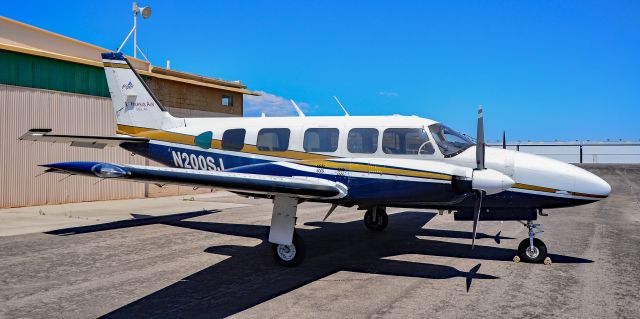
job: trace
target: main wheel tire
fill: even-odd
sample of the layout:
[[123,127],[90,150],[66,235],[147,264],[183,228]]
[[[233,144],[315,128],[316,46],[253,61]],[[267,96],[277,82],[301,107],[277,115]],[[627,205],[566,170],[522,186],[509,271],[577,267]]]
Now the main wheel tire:
[[387,227],[388,223],[388,216],[385,209],[381,208],[377,208],[376,216],[377,218],[375,222],[373,219],[373,209],[367,210],[364,216],[364,221],[365,225],[369,230],[376,231],[382,231]]
[[300,265],[304,258],[306,253],[306,248],[301,236],[294,232],[292,243],[292,245],[272,244],[272,254],[275,261],[280,265],[287,267],[294,267]]
[[533,243],[533,249],[531,249],[529,239],[522,240],[518,247],[518,254],[522,261],[532,263],[542,263],[547,256],[547,247],[540,239],[534,238]]

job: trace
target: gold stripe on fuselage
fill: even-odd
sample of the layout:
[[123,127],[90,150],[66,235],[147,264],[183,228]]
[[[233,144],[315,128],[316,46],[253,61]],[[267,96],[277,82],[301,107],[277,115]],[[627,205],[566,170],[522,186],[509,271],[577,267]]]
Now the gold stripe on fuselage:
[[452,178],[450,175],[438,173],[390,167],[378,165],[366,164],[349,162],[345,162],[321,160],[314,161],[300,161],[298,164],[316,167],[358,172],[369,173],[375,173],[408,177],[415,177],[442,180],[451,180]]
[[[148,138],[154,140],[183,144],[193,146],[197,146],[195,143],[195,136],[184,134],[153,129],[136,127],[124,125],[118,125],[118,133]],[[337,158],[333,156],[288,150],[286,151],[267,151],[259,150],[256,145],[244,144],[243,148],[239,152],[251,154],[270,156],[296,160],[311,160]],[[221,140],[212,139],[210,147],[213,149],[222,149]]]
[[[375,173],[408,177],[413,177],[442,180],[451,180],[452,176],[444,174],[376,165],[357,163],[330,161],[328,159],[338,158],[334,156],[294,151],[261,151],[255,145],[245,144],[239,152],[243,153],[270,156],[294,160],[301,160],[298,164],[315,167],[367,173]],[[154,140],[176,143],[193,146],[197,146],[195,143],[195,136],[184,134],[154,129],[130,126],[118,124],[116,133],[148,138]],[[563,191],[552,188],[526,184],[516,183],[511,188],[534,191],[553,194],[557,194]],[[573,196],[600,198],[605,198],[608,196],[581,193],[575,192],[565,192]],[[222,149],[220,140],[211,140],[211,149]]]
[[564,191],[552,188],[538,186],[519,183],[515,183],[512,187],[513,188],[543,192],[557,194],[568,194],[574,196],[582,197],[601,198],[605,198],[609,196],[591,194],[576,192],[568,191]]
[[512,186],[512,188],[515,188],[542,192],[555,193],[559,190],[556,189],[532,185],[524,184],[520,183],[517,183]]
[[[261,151],[255,145],[245,144],[239,152],[251,154],[263,155],[296,160],[301,160],[299,164],[321,168],[326,168],[367,173],[374,173],[403,176],[408,177],[415,177],[442,180],[451,180],[451,176],[449,175],[424,171],[396,168],[369,164],[327,161],[326,159],[337,158],[333,156],[286,150],[288,151],[275,152],[271,151]],[[148,138],[154,140],[190,145],[195,145],[195,136],[153,129],[136,127],[124,125],[118,125],[118,133]],[[221,149],[221,141],[213,139],[211,143],[211,148],[216,149]]]
[[575,192],[568,192],[572,195],[577,196],[587,197],[598,198],[606,198],[609,196],[604,195],[600,195],[590,194]]

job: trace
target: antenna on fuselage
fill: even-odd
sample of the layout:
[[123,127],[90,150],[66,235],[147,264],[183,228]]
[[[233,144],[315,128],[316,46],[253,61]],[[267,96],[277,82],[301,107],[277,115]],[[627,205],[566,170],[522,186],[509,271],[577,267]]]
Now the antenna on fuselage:
[[305,117],[305,115],[294,101],[294,100],[291,99],[290,101],[294,107],[297,112],[299,117]]
[[337,97],[338,96],[333,96],[336,101],[340,107],[341,107],[345,114],[345,116],[350,116],[350,115],[345,108],[341,103]]
[[506,132],[504,129],[503,131],[502,144],[502,148],[505,149],[506,149]]

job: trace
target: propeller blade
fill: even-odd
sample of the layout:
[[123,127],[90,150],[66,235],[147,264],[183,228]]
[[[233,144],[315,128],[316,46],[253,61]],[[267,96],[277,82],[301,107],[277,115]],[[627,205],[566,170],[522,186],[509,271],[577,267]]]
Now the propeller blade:
[[503,129],[503,144],[502,142],[503,149],[506,149],[506,133]]
[[474,207],[474,215],[473,226],[472,245],[472,249],[474,248],[477,231],[477,226],[481,209],[482,202],[484,193],[481,191],[476,191],[476,201]]
[[476,139],[477,137],[476,153],[476,157],[477,169],[481,170],[485,168],[485,146],[484,137],[483,114],[483,110],[482,106],[479,106],[478,115],[477,132]]

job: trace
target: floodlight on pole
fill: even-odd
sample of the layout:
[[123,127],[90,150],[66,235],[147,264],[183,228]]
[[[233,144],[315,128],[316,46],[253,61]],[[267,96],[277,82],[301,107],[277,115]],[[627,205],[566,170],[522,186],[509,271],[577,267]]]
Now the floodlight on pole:
[[137,52],[140,51],[144,58],[148,61],[147,57],[145,56],[137,45],[137,17],[139,13],[143,19],[148,19],[151,15],[152,11],[150,6],[143,7],[139,7],[138,2],[133,2],[132,10],[134,18],[133,27],[125,39],[117,50],[119,53],[123,47],[131,36],[133,34],[133,38],[134,43],[133,48],[133,57],[137,59]]

